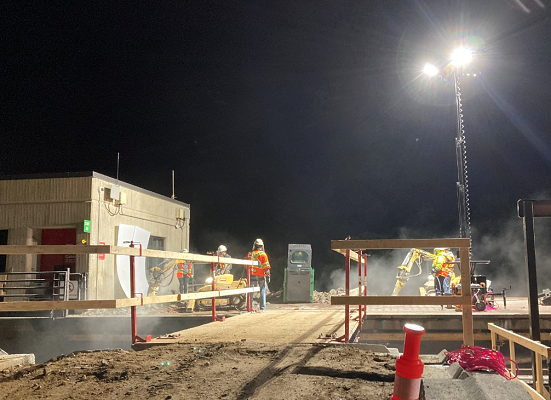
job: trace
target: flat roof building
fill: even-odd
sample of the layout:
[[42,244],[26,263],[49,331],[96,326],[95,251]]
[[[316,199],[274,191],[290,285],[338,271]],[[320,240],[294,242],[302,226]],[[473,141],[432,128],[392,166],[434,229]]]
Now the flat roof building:
[[[118,245],[131,239],[134,233],[140,232],[144,247],[157,250],[180,251],[189,247],[190,205],[95,172],[10,176],[0,176],[0,245],[36,245],[97,244]],[[68,255],[14,255],[0,256],[0,274],[15,272],[55,271],[70,268],[71,272],[87,274],[87,299],[109,299],[126,297],[124,289],[117,274],[116,255]],[[155,265],[161,260],[146,258],[145,270]],[[170,285],[178,289],[177,280]]]

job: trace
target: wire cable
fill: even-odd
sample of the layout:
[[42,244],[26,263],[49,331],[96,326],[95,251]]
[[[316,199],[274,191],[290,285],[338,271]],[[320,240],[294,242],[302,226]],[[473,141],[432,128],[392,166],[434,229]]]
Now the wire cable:
[[[486,370],[495,371],[508,380],[513,380],[518,376],[519,370],[518,366],[516,362],[506,357],[501,353],[495,350],[476,346],[469,346],[463,345],[460,349],[450,352],[445,352],[448,356],[448,365],[456,362],[468,372],[479,370]],[[509,369],[505,365],[505,361],[509,361],[514,366],[515,372]]]

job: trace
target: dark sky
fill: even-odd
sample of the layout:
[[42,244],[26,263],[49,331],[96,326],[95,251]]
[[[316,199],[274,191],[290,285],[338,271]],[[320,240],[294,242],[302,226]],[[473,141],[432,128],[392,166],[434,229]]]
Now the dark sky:
[[477,56],[468,69],[478,75],[462,81],[472,223],[478,239],[515,215],[516,200],[550,194],[551,160],[551,4],[548,0],[424,1],[296,1],[28,2],[4,2],[0,9],[1,64],[1,117],[0,174],[90,171],[116,176],[116,158],[120,151],[120,180],[166,195],[171,196],[171,170],[175,170],[177,199],[192,204],[191,248],[202,253],[228,242],[231,255],[241,256],[256,237],[263,237],[274,258],[283,257],[288,243],[312,243],[320,264],[331,264],[330,239],[458,236],[455,149],[456,121],[453,82],[422,77],[419,73],[427,59],[444,66],[452,49],[460,43],[474,47]]

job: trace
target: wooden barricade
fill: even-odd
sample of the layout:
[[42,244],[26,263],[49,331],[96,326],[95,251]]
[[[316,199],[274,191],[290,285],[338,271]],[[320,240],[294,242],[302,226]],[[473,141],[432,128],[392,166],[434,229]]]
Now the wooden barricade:
[[[349,250],[404,249],[416,248],[423,249],[443,248],[459,249],[460,259],[461,281],[470,283],[470,238],[452,238],[450,239],[395,239],[373,240],[332,240],[331,249],[344,255],[344,251]],[[463,343],[470,346],[474,345],[474,337],[470,290],[462,290],[461,296],[438,296],[432,297],[410,296],[331,296],[331,305],[449,305],[462,305]]]
[[[534,379],[535,385],[534,383],[535,389],[523,381],[517,378],[515,379],[524,386],[532,397],[532,399],[543,400],[550,400],[550,394],[544,386],[542,362],[542,357],[549,359],[551,356],[551,347],[549,347],[508,330],[502,328],[492,323],[488,323],[488,328],[491,333],[491,337],[492,349],[497,350],[497,342],[498,336],[507,339],[509,343],[510,354],[509,358],[513,361],[515,361],[515,343],[520,345],[534,352],[536,364],[536,373]],[[511,362],[511,369],[513,369],[513,362]]]
[[[70,301],[41,301],[33,302],[27,301],[5,302],[0,303],[0,311],[39,311],[62,310],[91,309],[109,308],[132,307],[148,304],[182,301],[193,299],[211,298],[256,292],[258,288],[239,289],[183,294],[149,297],[135,297],[126,299]],[[125,255],[139,257],[152,257],[168,259],[187,260],[210,263],[221,261],[218,256],[156,250],[106,245],[0,245],[0,254],[104,254]],[[257,261],[232,258],[223,258],[224,263],[244,265],[258,265]]]
[[0,273],[0,295],[1,297],[4,293],[4,290],[1,288],[5,287],[6,283],[1,281],[3,281],[7,280],[7,275],[1,274]]

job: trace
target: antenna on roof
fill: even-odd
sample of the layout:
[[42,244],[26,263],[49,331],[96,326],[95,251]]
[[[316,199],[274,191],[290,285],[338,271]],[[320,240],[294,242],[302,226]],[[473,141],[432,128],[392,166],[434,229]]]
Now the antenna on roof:
[[120,153],[118,151],[117,156],[117,172],[116,176],[117,180],[117,186],[119,182],[119,162],[120,156],[119,158]]
[[174,170],[172,170],[172,194],[171,198],[174,199],[176,198],[174,192]]

